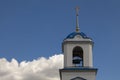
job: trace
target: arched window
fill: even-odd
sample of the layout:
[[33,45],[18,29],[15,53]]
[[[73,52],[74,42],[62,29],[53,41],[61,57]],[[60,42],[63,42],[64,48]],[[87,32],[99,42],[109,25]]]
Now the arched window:
[[77,46],[73,49],[73,64],[80,66],[83,66],[83,49],[81,47]]

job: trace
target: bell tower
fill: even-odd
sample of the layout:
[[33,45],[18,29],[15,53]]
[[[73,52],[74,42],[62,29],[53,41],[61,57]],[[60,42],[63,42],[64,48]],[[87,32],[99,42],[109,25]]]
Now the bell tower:
[[97,68],[94,68],[93,65],[93,56],[92,51],[93,45],[94,43],[92,39],[82,32],[80,31],[78,17],[79,16],[78,13],[79,7],[76,7],[76,28],[75,32],[71,33],[63,40],[62,47],[62,51],[64,55],[64,68],[62,69],[60,69],[60,79],[63,80],[96,80]]

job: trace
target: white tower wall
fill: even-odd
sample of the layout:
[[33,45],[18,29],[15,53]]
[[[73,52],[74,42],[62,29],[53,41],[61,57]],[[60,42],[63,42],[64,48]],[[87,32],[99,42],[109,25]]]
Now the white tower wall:
[[64,67],[74,67],[75,66],[72,61],[73,59],[73,51],[74,47],[78,46],[82,48],[83,50],[83,67],[93,67],[93,63],[91,62],[93,62],[92,58],[93,60],[92,55],[92,50],[93,42],[89,40],[85,41],[79,41],[81,40],[77,41],[70,40],[66,41],[63,43],[63,47],[64,59]]

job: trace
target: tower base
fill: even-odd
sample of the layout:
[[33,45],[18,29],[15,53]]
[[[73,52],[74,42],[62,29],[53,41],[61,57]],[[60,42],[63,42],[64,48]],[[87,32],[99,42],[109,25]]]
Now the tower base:
[[80,67],[82,68],[78,67],[79,68],[75,67],[73,68],[64,68],[59,70],[60,74],[60,80],[96,80],[96,77],[97,71],[99,69],[95,68],[86,68]]

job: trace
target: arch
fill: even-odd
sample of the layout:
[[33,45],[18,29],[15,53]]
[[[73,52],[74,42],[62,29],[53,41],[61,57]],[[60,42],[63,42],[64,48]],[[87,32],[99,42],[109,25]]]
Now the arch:
[[73,48],[73,64],[79,64],[79,66],[83,66],[83,49],[79,46],[77,46]]

